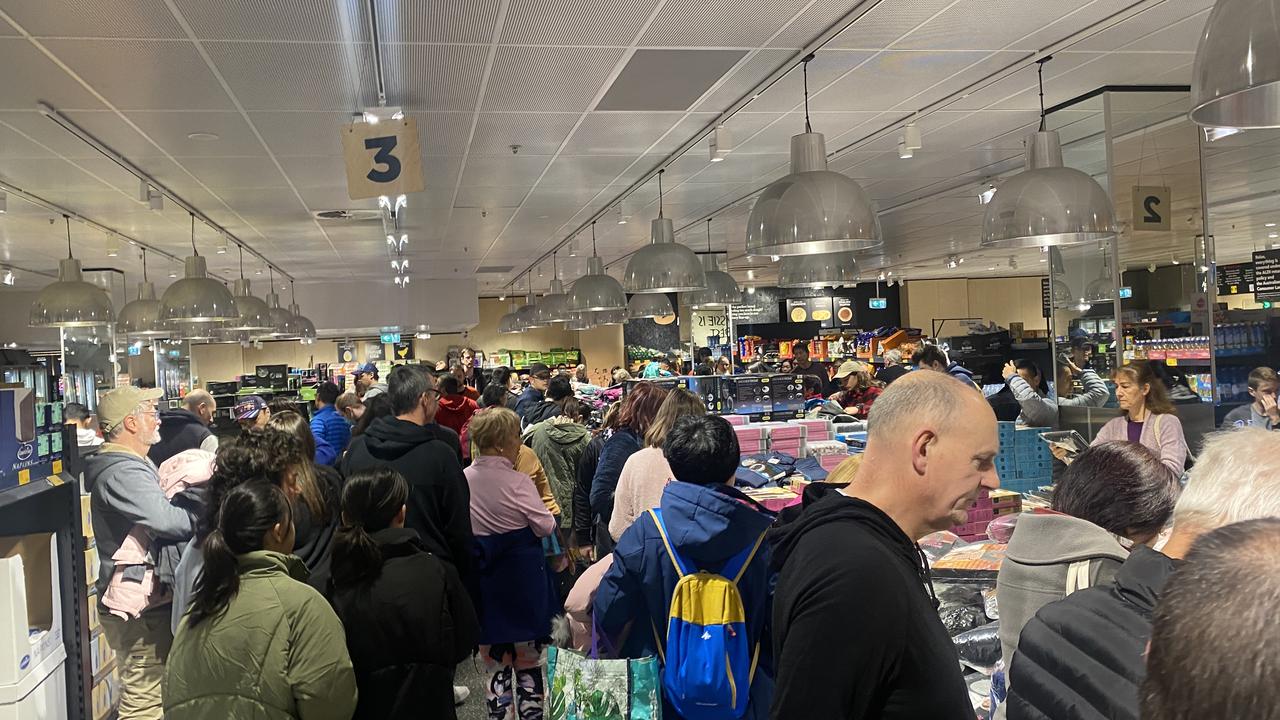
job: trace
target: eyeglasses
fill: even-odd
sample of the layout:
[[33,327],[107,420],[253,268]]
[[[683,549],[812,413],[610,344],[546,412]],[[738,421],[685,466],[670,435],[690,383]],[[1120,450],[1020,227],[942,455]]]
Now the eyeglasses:
[[437,399],[443,396],[442,392],[437,389],[432,388],[424,392],[424,396],[428,396],[433,394]]

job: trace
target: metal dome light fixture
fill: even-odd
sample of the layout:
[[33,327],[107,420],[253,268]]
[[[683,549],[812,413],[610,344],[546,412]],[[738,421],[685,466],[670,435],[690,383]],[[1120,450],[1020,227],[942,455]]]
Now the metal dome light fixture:
[[625,310],[627,306],[627,297],[622,285],[614,278],[606,274],[603,262],[598,255],[596,247],[595,220],[591,223],[592,235],[592,255],[588,260],[587,273],[575,282],[569,294],[568,311],[573,313],[591,311]]
[[182,325],[215,324],[221,325],[238,319],[240,314],[230,291],[222,284],[208,277],[206,259],[199,255],[195,243],[195,216],[191,213],[191,239],[193,255],[184,260],[185,272],[184,277],[168,287],[161,298],[161,321]]
[[791,138],[791,172],[768,186],[760,193],[751,210],[747,229],[746,250],[748,255],[769,256],[788,256],[868,249],[883,244],[869,197],[858,183],[845,175],[828,170],[824,135],[812,131],[808,103],[807,65],[815,58],[811,53],[802,60],[804,82],[805,131]]
[[1274,0],[1218,0],[1209,14],[1194,60],[1190,119],[1197,124],[1209,128],[1246,129],[1280,127],[1280,15]]
[[669,316],[674,312],[669,298],[665,294],[649,293],[632,295],[628,305],[628,319],[635,319],[654,318]]
[[664,217],[662,179],[665,169],[659,169],[658,174],[659,206],[659,216],[651,221],[651,242],[637,251],[628,261],[624,275],[624,285],[627,292],[645,294],[673,292],[690,292],[704,289],[706,285],[705,274],[696,254],[688,247],[675,241],[672,219]]
[[711,225],[712,219],[706,219],[707,238],[707,253],[701,256],[707,288],[689,294],[688,298],[691,308],[728,307],[741,301],[741,292],[734,278],[728,273],[720,269],[718,256],[712,253],[711,244]]
[[853,252],[827,253],[785,257],[779,266],[778,286],[785,288],[824,288],[857,284],[859,269]]
[[68,257],[60,261],[58,280],[42,288],[29,308],[29,325],[33,327],[58,327],[63,328],[96,326],[114,322],[115,316],[109,297],[102,289],[83,280],[80,261],[72,255],[69,216],[63,215],[66,225]]
[[161,338],[169,336],[170,331],[160,320],[160,303],[157,297],[154,284],[148,280],[147,272],[146,251],[145,246],[141,251],[143,270],[143,278],[137,287],[137,299],[126,304],[120,311],[117,318],[117,331],[127,337]]
[[1052,57],[1038,60],[1041,114],[1039,130],[1028,138],[1023,171],[1004,181],[986,206],[981,243],[982,248],[1005,248],[1063,246],[1113,238],[1116,233],[1111,199],[1096,181],[1086,173],[1063,166],[1060,138],[1057,132],[1047,130],[1043,89],[1043,67]]

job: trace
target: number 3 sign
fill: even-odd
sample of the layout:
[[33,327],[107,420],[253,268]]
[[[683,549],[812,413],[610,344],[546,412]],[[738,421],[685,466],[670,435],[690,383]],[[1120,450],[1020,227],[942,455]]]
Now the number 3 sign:
[[424,187],[421,158],[421,151],[416,123],[411,117],[400,120],[385,120],[375,124],[358,122],[345,126],[342,131],[342,139],[349,195],[352,200],[384,196],[393,196],[423,191]]

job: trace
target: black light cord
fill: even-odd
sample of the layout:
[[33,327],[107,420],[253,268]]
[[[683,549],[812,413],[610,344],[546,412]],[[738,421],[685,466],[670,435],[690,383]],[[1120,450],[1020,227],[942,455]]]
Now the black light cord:
[[712,252],[711,245],[711,223],[713,219],[709,218],[706,220],[707,224],[706,226],[707,230],[707,243],[708,253]]
[[141,256],[143,269],[144,281],[145,283],[147,280],[147,272],[146,253],[146,249],[144,246],[141,250]]
[[802,68],[804,92],[805,126],[805,133],[811,133],[812,129],[809,112],[809,92],[807,76],[807,68],[809,63],[815,59],[815,55],[811,53],[802,60]]
[[66,225],[66,229],[68,253],[68,259],[73,257],[71,241],[70,224],[70,220],[69,215],[63,215]]
[[658,172],[659,200],[660,206],[659,218],[663,218],[663,192],[662,177],[666,170],[661,168]]
[[592,236],[592,240],[593,256],[598,256],[596,246],[596,240],[595,229],[596,221],[593,220],[591,224]]
[[193,255],[198,256],[198,251],[196,247],[194,235],[195,235],[195,218],[193,213],[189,213],[191,222],[191,240],[193,251]]
[[1043,132],[1046,131],[1046,115],[1044,97],[1043,70],[1045,63],[1052,60],[1052,56],[1047,56],[1037,61],[1037,68],[1039,91],[1040,115],[1040,120],[1039,131]]

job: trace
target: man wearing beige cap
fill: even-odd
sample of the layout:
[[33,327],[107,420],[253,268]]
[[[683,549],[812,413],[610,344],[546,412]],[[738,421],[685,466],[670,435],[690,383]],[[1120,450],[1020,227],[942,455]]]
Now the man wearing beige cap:
[[164,391],[126,386],[111,391],[100,397],[97,413],[106,443],[94,454],[85,459],[85,484],[91,495],[91,514],[100,567],[96,585],[100,619],[107,641],[119,660],[122,685],[119,719],[162,719],[161,684],[165,661],[172,641],[168,592],[135,617],[119,617],[100,603],[115,570],[114,556],[134,526],[143,528],[152,539],[179,541],[192,537],[195,522],[188,512],[170,504],[160,487],[156,468],[146,456],[150,447],[159,441],[160,420],[156,403]]

